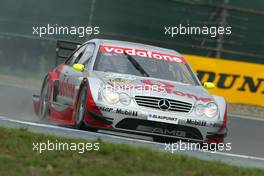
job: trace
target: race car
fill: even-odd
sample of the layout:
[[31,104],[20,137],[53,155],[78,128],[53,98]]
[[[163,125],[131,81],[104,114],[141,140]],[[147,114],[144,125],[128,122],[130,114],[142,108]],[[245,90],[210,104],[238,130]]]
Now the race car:
[[41,119],[54,122],[67,126],[71,126],[81,129],[87,129],[93,131],[100,129],[151,136],[156,141],[164,141],[164,139],[171,139],[198,142],[214,142],[218,143],[223,142],[227,132],[227,104],[224,98],[216,95],[210,95],[206,89],[213,88],[214,84],[209,82],[201,83],[183,56],[174,50],[148,45],[123,41],[96,39],[92,39],[78,46],[65,61],[47,74],[44,79],[41,89],[40,95],[34,95],[33,98],[35,112]]

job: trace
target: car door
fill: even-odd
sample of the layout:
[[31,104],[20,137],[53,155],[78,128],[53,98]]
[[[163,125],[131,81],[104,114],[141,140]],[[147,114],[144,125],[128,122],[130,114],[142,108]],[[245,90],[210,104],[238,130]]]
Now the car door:
[[[83,53],[79,59],[75,61],[78,64],[83,64],[87,70],[88,66],[89,68],[89,64],[93,56],[95,48],[95,44],[91,43],[88,43]],[[70,101],[73,103],[75,95],[75,94],[79,92],[77,92],[81,83],[82,79],[83,75],[84,76],[82,72],[73,70],[72,66],[70,69],[71,69],[73,74],[68,75],[68,83],[75,86],[75,90],[74,94],[70,97]]]
[[61,75],[63,75],[64,85],[66,95],[65,96],[63,102],[64,100],[64,104],[72,106],[73,104],[74,98],[76,95],[78,91],[79,86],[82,80],[83,74],[82,72],[74,70],[72,66],[75,64],[81,64],[85,65],[85,68],[88,68],[89,61],[91,60],[94,53],[95,45],[96,44],[91,43],[87,43],[86,45],[78,51],[77,52],[74,56],[75,58],[71,59],[73,60],[67,64],[65,69],[64,70],[65,72]]
[[83,45],[75,51],[65,63],[63,66],[63,68],[60,73],[59,84],[59,91],[57,98],[57,102],[64,105],[70,106],[74,105],[73,104],[72,100],[75,93],[75,85],[70,82],[71,77],[82,77],[83,72],[75,71],[72,67],[73,65],[77,63],[80,60],[84,53],[87,46],[88,45]]

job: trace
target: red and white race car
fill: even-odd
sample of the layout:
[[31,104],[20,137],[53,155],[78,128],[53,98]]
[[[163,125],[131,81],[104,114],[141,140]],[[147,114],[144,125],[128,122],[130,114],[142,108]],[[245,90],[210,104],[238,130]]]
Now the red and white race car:
[[[206,83],[202,86],[196,75],[183,57],[177,52],[173,50],[158,47],[136,43],[108,40],[93,39],[81,45],[67,58],[65,62],[59,65],[45,76],[40,95],[34,95],[34,105],[35,111],[40,118],[60,123],[64,125],[70,125],[80,129],[85,128],[95,131],[98,129],[106,129],[151,136],[158,141],[169,138],[200,142],[223,142],[227,132],[226,125],[227,121],[226,106],[226,102],[224,98],[219,96],[211,95],[206,91],[206,88],[213,88],[213,83]],[[57,51],[59,52],[68,47],[60,46]]]

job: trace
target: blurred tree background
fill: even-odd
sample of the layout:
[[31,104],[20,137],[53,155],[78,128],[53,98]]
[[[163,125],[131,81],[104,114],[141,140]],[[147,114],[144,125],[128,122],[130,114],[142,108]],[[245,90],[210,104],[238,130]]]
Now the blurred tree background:
[[[135,0],[50,0],[43,1],[29,0],[1,0],[0,13],[0,70],[12,71],[19,70],[42,74],[55,66],[55,59],[56,41],[59,39],[82,42],[92,38],[96,38],[117,39],[151,44],[174,49],[182,53],[199,55],[258,63],[264,63],[264,35],[261,34],[264,29],[264,1],[254,0],[249,1],[237,0]],[[194,26],[232,26],[232,35],[219,36],[215,38],[203,35],[193,35],[179,36],[172,38],[165,34],[164,26],[179,26],[179,24]],[[87,36],[80,38],[76,35],[52,35],[41,37],[33,34],[32,26],[48,26],[46,24],[62,26],[87,26],[91,25],[100,27],[100,34]]]

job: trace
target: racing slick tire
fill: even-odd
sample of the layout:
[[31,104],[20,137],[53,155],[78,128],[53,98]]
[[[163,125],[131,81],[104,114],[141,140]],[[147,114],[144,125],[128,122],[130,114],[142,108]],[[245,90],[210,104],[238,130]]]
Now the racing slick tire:
[[43,82],[41,91],[40,96],[39,102],[40,108],[39,106],[39,111],[38,115],[41,120],[45,120],[47,118],[49,111],[49,102],[50,86],[50,82],[48,77],[46,77]]
[[79,95],[78,102],[76,107],[76,111],[74,119],[75,121],[75,128],[80,129],[85,129],[90,131],[97,132],[98,130],[96,128],[88,127],[85,125],[83,118],[84,119],[86,105],[87,103],[87,98],[88,94],[87,85],[85,82],[81,88]]

